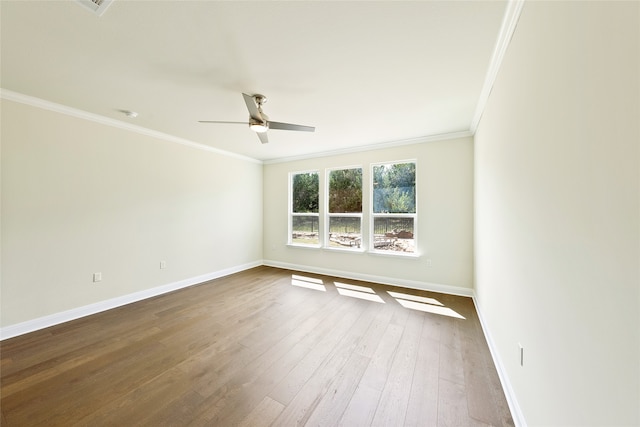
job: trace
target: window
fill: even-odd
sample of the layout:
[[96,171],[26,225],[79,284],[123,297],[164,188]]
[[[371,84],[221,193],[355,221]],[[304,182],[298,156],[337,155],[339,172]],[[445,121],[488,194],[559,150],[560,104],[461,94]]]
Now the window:
[[330,170],[328,174],[328,202],[327,212],[328,232],[327,247],[351,249],[360,249],[362,244],[362,168],[355,168]]
[[416,161],[411,162],[378,164],[372,166],[372,220],[371,247],[373,251],[391,253],[414,253],[416,244],[415,238],[416,228]]
[[319,176],[317,171],[310,172],[294,173],[290,175],[290,221],[289,228],[290,244],[311,245],[320,246],[319,231]]

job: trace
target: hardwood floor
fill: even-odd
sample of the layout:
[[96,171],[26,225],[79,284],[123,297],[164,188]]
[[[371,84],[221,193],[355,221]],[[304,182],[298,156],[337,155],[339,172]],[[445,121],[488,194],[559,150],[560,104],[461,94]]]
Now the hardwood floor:
[[1,342],[1,426],[169,426],[369,426],[509,426],[514,425],[471,299],[260,266],[244,272]]

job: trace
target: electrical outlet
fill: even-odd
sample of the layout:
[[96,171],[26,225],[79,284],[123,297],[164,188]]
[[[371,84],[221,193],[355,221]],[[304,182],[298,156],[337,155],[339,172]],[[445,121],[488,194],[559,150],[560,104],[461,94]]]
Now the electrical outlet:
[[523,367],[524,365],[524,350],[523,346],[519,343],[518,344],[519,348],[519,352],[520,366]]
[[165,269],[166,267],[166,261],[160,261],[160,269]]
[[432,267],[432,259],[427,259],[426,261],[427,267]]
[[101,273],[99,272],[93,274],[93,282],[100,282],[102,279]]

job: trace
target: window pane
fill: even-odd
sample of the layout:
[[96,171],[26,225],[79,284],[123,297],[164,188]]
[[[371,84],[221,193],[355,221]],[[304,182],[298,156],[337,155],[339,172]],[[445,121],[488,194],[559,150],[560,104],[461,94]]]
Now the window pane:
[[384,217],[374,217],[374,250],[383,250],[403,252],[409,252],[411,253],[415,251],[414,229],[414,218],[386,216]]
[[319,176],[317,172],[310,173],[302,173],[293,175],[292,190],[292,212],[297,213],[318,213],[319,199]]
[[329,217],[329,246],[347,248],[359,248],[361,245],[362,234],[361,233],[361,217],[333,217]]
[[319,225],[318,216],[308,216],[304,215],[300,216],[292,216],[292,243],[299,244],[319,244],[319,236],[318,229]]
[[373,213],[416,213],[415,184],[415,163],[402,163],[396,164],[377,165],[373,167]]
[[362,168],[355,168],[353,169],[334,170],[329,172],[329,199],[328,204],[330,213],[362,213]]

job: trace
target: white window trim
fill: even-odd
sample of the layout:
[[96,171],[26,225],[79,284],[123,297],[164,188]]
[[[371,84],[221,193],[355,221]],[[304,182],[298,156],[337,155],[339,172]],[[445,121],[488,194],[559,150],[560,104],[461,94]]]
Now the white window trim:
[[[369,198],[370,202],[369,211],[369,220],[368,252],[370,254],[400,257],[412,257],[416,258],[420,256],[418,252],[418,193],[417,189],[419,168],[417,159],[405,159],[407,160],[388,161],[378,162],[370,164],[369,188]],[[406,163],[415,163],[415,184],[416,188],[415,195],[415,201],[416,213],[374,213],[374,187],[373,183],[374,175],[373,171],[374,167],[384,165],[403,164]],[[380,250],[375,248],[375,241],[374,229],[376,217],[402,217],[413,218],[413,230],[414,252],[405,252],[385,250]]]
[[[301,171],[289,172],[288,181],[288,198],[287,202],[288,222],[288,235],[287,246],[306,248],[321,248],[323,244],[323,229],[322,218],[320,214],[320,210],[322,206],[322,201],[320,195],[320,191],[321,175],[320,170],[314,169],[306,170]],[[319,196],[318,205],[318,213],[293,213],[293,176],[300,174],[309,174],[314,173],[318,174],[318,192]],[[297,243],[293,242],[293,229],[292,220],[294,216],[314,216],[318,217],[318,244],[311,244]]]
[[[363,165],[352,165],[348,166],[344,166],[328,168],[325,169],[324,214],[326,227],[324,229],[323,239],[324,241],[322,248],[327,250],[354,253],[366,252],[366,240],[364,224],[364,214],[362,211],[359,213],[330,213],[329,210],[329,185],[330,175],[332,171],[335,171],[351,169],[360,169],[362,173],[362,196],[364,200],[365,189],[365,171]],[[330,217],[355,217],[360,218],[360,234],[361,238],[359,247],[341,247],[331,246],[330,237]],[[363,211],[365,205],[363,200],[361,200]]]

